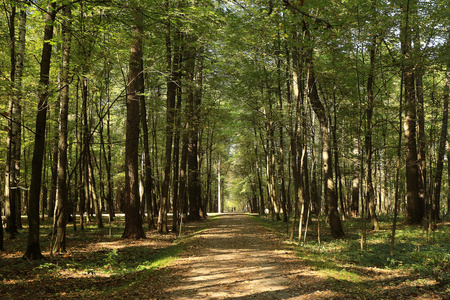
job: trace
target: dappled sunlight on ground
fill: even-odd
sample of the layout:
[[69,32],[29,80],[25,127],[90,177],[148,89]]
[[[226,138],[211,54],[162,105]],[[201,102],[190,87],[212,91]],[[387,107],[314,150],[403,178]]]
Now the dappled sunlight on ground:
[[[323,297],[331,297],[338,294],[322,287],[318,289],[316,285],[325,280],[316,274],[310,268],[302,266],[293,252],[280,248],[280,241],[275,234],[259,226],[252,220],[244,216],[231,215],[223,217],[215,222],[213,227],[198,234],[195,243],[183,258],[177,261],[173,268],[177,270],[173,277],[178,278],[177,284],[167,288],[161,296],[168,299],[292,299],[301,299],[316,298],[319,294]],[[303,284],[315,285],[314,291]]]

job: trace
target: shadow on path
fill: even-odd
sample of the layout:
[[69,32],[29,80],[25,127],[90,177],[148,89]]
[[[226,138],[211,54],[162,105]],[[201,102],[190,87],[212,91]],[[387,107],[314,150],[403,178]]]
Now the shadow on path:
[[[293,299],[310,299],[338,296],[326,287],[326,280],[313,274],[308,267],[302,266],[294,253],[284,250],[280,240],[272,233],[247,216],[234,214],[232,215],[223,215],[216,220],[212,221],[209,228],[197,234],[195,238],[195,243],[173,267],[175,271],[171,276],[170,283],[161,293],[160,299]],[[315,283],[314,289],[307,288],[304,284],[299,284],[299,277],[305,283]],[[323,286],[323,291],[318,287]],[[320,281],[324,282],[321,286]]]

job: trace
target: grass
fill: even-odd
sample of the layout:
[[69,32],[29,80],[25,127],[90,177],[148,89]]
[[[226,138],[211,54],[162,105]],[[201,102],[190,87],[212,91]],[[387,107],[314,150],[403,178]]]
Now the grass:
[[[347,236],[340,239],[332,239],[325,219],[321,219],[320,226],[321,234],[320,238],[321,242],[319,248],[317,229],[317,219],[313,219],[308,228],[306,243],[300,245],[296,242],[288,241],[286,230],[290,225],[279,221],[274,221],[269,217],[254,217],[261,225],[283,234],[287,247],[296,252],[301,261],[322,276],[327,277],[329,282],[339,290],[345,291],[349,295],[365,291],[364,297],[378,299],[380,291],[390,287],[398,289],[400,285],[407,285],[403,292],[418,295],[425,292],[430,292],[439,299],[441,294],[450,295],[450,237],[449,222],[439,223],[437,228],[432,234],[431,238],[427,242],[426,231],[420,226],[405,226],[400,219],[396,234],[396,240],[393,258],[390,255],[391,224],[388,216],[379,216],[380,231],[367,230],[366,247],[362,252],[360,243],[361,225],[361,219],[348,219],[342,223]],[[369,288],[371,284],[376,288]],[[366,226],[370,226],[367,221]]]

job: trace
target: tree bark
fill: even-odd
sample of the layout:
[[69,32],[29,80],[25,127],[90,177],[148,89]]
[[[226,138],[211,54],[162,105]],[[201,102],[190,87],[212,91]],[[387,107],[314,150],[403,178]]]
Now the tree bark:
[[[439,214],[441,186],[443,169],[444,161],[448,132],[448,113],[449,99],[450,77],[450,70],[447,70],[446,78],[445,82],[443,98],[443,108],[442,125],[440,138],[439,143],[438,154],[434,182],[434,196],[432,200],[430,210],[431,208],[431,221],[435,221],[439,220]],[[450,66],[447,67],[450,69]]]
[[142,36],[143,32],[142,27],[143,16],[139,7],[135,7],[133,13],[133,20],[131,46],[129,66],[129,77],[128,90],[126,102],[127,108],[127,115],[125,161],[125,195],[126,199],[125,212],[125,229],[122,238],[142,239],[146,237],[142,225],[142,219],[140,213],[139,176],[138,170],[139,166],[138,159],[139,140],[140,104],[140,98],[144,92],[142,60]]
[[[169,198],[170,190],[170,181],[172,170],[172,150],[174,127],[174,116],[176,97],[176,91],[177,87],[174,78],[172,64],[172,58],[171,27],[170,20],[167,20],[165,37],[166,43],[166,61],[167,83],[166,117],[165,139],[165,153],[164,170],[162,186],[162,196],[159,211],[157,231],[164,234],[168,233],[167,215],[170,204]],[[169,1],[166,1],[166,9],[169,10]]]
[[[326,194],[326,201],[328,212],[328,217],[330,224],[331,234],[335,237],[340,237],[344,236],[342,225],[337,208],[337,198],[333,179],[332,164],[331,139],[330,139],[328,119],[326,115],[325,107],[323,105],[319,97],[317,89],[315,76],[312,61],[312,47],[310,47],[305,51],[307,52],[306,59],[308,82],[307,84],[308,94],[312,107],[319,120],[321,132],[323,147],[322,151],[323,163],[324,178]],[[306,35],[308,36],[307,28],[304,28]]]
[[186,127],[188,135],[187,159],[188,169],[188,184],[189,206],[189,219],[195,221],[200,219],[201,202],[200,183],[200,173],[198,159],[198,144],[199,126],[200,118],[199,120],[200,99],[198,94],[198,90],[200,87],[198,84],[198,78],[196,78],[196,66],[197,50],[195,46],[196,39],[191,36],[187,40],[189,44],[186,55],[187,88],[187,114],[188,118],[186,123]]
[[414,65],[412,56],[411,41],[411,34],[410,17],[411,5],[415,5],[413,0],[406,0],[406,5],[402,5],[402,13],[405,19],[404,23],[401,27],[401,36],[402,38],[401,45],[404,61],[402,73],[403,71],[405,94],[405,115],[404,128],[406,155],[406,173],[407,195],[407,210],[406,223],[411,224],[420,224],[422,220],[424,212],[424,205],[419,197],[419,191],[418,187],[419,181],[419,173],[416,137],[416,121],[417,119],[416,108]]
[[360,174],[358,162],[359,150],[358,144],[358,140],[357,138],[353,138],[353,142],[354,146],[353,148],[354,162],[353,167],[354,165],[352,184],[352,197],[351,204],[350,213],[352,217],[357,217],[359,214],[359,180]]
[[155,229],[154,216],[156,207],[152,204],[153,192],[153,186],[152,169],[150,153],[149,136],[148,122],[146,104],[145,97],[141,97],[140,110],[140,119],[142,130],[143,147],[144,155],[144,196],[144,200],[147,206],[147,221],[149,229]]
[[379,230],[378,220],[377,219],[375,207],[374,190],[372,176],[372,162],[373,152],[372,145],[373,123],[373,118],[374,96],[373,90],[374,82],[374,76],[375,58],[377,39],[374,35],[370,48],[369,52],[370,58],[370,63],[368,79],[367,84],[367,108],[366,112],[367,120],[367,124],[365,140],[366,168],[366,202],[368,206],[373,230]]
[[59,133],[58,148],[58,152],[57,193],[56,197],[57,201],[56,228],[56,238],[53,251],[58,252],[64,252],[66,249],[66,227],[68,219],[68,198],[67,177],[68,161],[67,157],[68,125],[69,93],[69,66],[71,42],[71,5],[66,5],[63,11],[65,21],[63,22],[62,31],[63,46],[62,53],[61,79],[62,87],[60,93]]
[[7,153],[5,163],[5,214],[7,227],[6,231],[9,235],[11,239],[15,238],[17,233],[18,233],[16,219],[16,198],[17,194],[15,190],[18,188],[14,186],[13,180],[15,173],[14,163],[16,154],[14,143],[15,140],[13,127],[16,120],[14,119],[16,105],[17,102],[15,93],[16,59],[15,47],[16,43],[15,32],[16,3],[11,3],[11,10],[8,21],[10,32],[9,30],[10,37],[9,41],[10,47],[10,62],[11,66],[10,73],[10,80],[11,92],[8,109],[9,120],[8,121],[8,134],[6,143],[7,145]]
[[181,73],[180,64],[182,60],[181,53],[181,34],[177,29],[174,49],[174,53],[173,68],[174,80],[176,87],[176,105],[174,113],[174,126],[173,169],[173,210],[172,231],[177,232],[178,228],[180,208],[179,186],[180,154],[180,150],[181,112],[182,100],[181,77]]
[[54,22],[56,13],[56,2],[52,2],[48,4],[45,16],[44,40],[42,52],[42,57],[40,67],[39,94],[39,101],[36,119],[35,141],[33,150],[32,167],[31,180],[29,198],[29,206],[28,210],[29,230],[27,248],[24,256],[29,260],[35,260],[43,258],[40,247],[39,236],[40,229],[39,222],[39,200],[41,188],[43,159],[45,147],[46,123],[47,118],[48,100],[49,95],[48,90],[50,68],[52,47],[51,44],[53,37]]

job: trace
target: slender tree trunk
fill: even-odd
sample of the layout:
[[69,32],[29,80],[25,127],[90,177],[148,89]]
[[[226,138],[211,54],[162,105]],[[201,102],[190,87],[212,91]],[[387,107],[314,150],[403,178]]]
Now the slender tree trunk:
[[144,200],[147,206],[147,221],[149,229],[154,229],[156,228],[154,220],[154,216],[156,207],[153,204],[153,186],[152,169],[150,153],[149,136],[148,122],[146,104],[145,97],[141,97],[140,110],[141,116],[140,114],[143,139],[144,163]]
[[102,218],[101,203],[101,198],[99,197],[98,196],[96,183],[94,173],[93,159],[92,158],[94,157],[93,153],[89,155],[89,167],[88,165],[89,173],[89,179],[88,177],[90,192],[91,190],[92,203],[96,217],[97,225],[98,228],[102,228],[104,227]]
[[365,167],[366,175],[366,202],[368,206],[373,230],[379,230],[378,220],[377,219],[375,207],[374,190],[372,176],[372,163],[373,151],[372,146],[373,120],[374,95],[373,91],[374,81],[374,76],[375,56],[377,40],[376,36],[374,36],[372,42],[369,52],[370,54],[370,66],[367,85],[367,101],[368,101],[366,113],[367,119],[367,124],[365,140],[366,168]]
[[189,205],[189,220],[200,220],[201,201],[200,184],[200,172],[198,160],[198,150],[199,122],[200,98],[198,94],[201,87],[198,84],[198,78],[196,78],[196,74],[201,74],[198,69],[196,73],[196,58],[197,50],[194,45],[197,39],[190,37],[188,43],[189,43],[186,58],[186,65],[188,90],[187,95],[188,100],[187,105],[188,119],[186,124],[188,135],[188,151],[187,155],[188,167],[188,183]]
[[[288,222],[288,211],[286,203],[286,197],[285,170],[284,145],[284,134],[283,129],[284,125],[282,120],[279,128],[279,167],[278,171],[280,184],[280,192],[281,200],[280,202],[283,215],[283,222]],[[283,120],[283,116],[284,112],[283,109],[282,86],[282,77],[281,58],[277,58],[277,94],[279,106],[280,119]],[[281,55],[281,45],[278,39],[278,51]],[[278,32],[278,36],[281,34]]]
[[187,216],[188,206],[188,201],[186,193],[187,173],[188,148],[188,137],[187,128],[185,128],[182,139],[183,140],[183,144],[181,152],[180,167],[179,188],[180,206],[181,204],[180,211],[186,216]]
[[400,177],[402,145],[402,135],[401,126],[403,122],[402,112],[403,110],[403,75],[402,73],[400,88],[400,95],[399,112],[398,110],[399,118],[398,143],[397,150],[397,164],[395,182],[394,208],[394,213],[392,230],[390,244],[390,256],[392,257],[394,256],[395,236],[396,235],[397,219],[399,207],[399,202],[400,194],[399,190],[400,182]]
[[[301,127],[301,109],[303,102],[301,93],[299,72],[301,74],[298,50],[295,48],[292,52],[292,69],[293,87],[295,104],[294,107],[294,117],[291,136],[291,153],[293,158],[292,167],[292,171],[294,178],[294,209],[295,213],[291,228],[291,240],[294,238],[295,220],[298,214],[300,221],[300,225],[303,222],[301,212],[304,207],[305,203],[303,195],[304,195],[303,186],[303,169],[301,169],[303,145]],[[297,38],[297,34],[295,34],[295,38]]]
[[16,88],[15,84],[16,68],[16,52],[15,47],[16,43],[15,32],[16,3],[12,2],[11,6],[11,10],[8,21],[10,38],[9,40],[10,48],[10,61],[11,65],[10,74],[10,83],[12,94],[11,92],[8,110],[9,119],[8,123],[7,150],[5,165],[5,214],[7,226],[6,231],[9,235],[11,239],[15,238],[17,233],[16,212],[16,198],[17,194],[14,190],[18,188],[13,185],[13,179],[15,176],[14,160],[16,155],[14,143],[15,140],[13,126],[16,121],[14,117],[17,104],[16,96],[14,91]]
[[180,67],[181,59],[181,34],[177,29],[174,50],[175,48],[173,66],[174,80],[176,87],[176,97],[177,101],[176,106],[174,112],[174,132],[173,165],[173,210],[172,231],[177,233],[178,229],[180,206],[179,190],[180,144],[181,113],[182,100],[181,79],[181,71]]
[[256,138],[257,134],[255,129],[254,131],[254,135],[255,139],[254,146],[255,166],[255,169],[257,177],[258,182],[259,200],[259,214],[264,216],[265,212],[264,195],[262,184],[261,173],[259,161],[259,158],[258,143]]
[[[176,91],[177,87],[173,76],[172,59],[172,52],[171,29],[170,20],[168,20],[166,26],[166,31],[165,35],[166,43],[166,61],[167,83],[166,117],[165,139],[165,164],[162,186],[162,196],[159,211],[157,231],[164,234],[168,233],[167,215],[170,204],[169,198],[170,190],[170,179],[172,171],[172,152],[174,125],[174,116],[176,97]],[[169,2],[166,0],[166,8],[169,9]]]
[[80,169],[80,199],[79,204],[80,220],[80,224],[81,230],[84,230],[85,219],[84,218],[84,214],[87,213],[86,207],[89,202],[88,174],[88,151],[90,142],[89,135],[88,111],[87,104],[88,93],[87,78],[84,76],[82,76],[81,81],[81,96],[82,100],[81,109],[81,120],[80,120],[82,128],[80,132],[81,139],[80,154],[81,158]]
[[65,20],[62,27],[62,34],[63,44],[62,55],[61,78],[62,87],[60,93],[59,133],[58,148],[57,197],[56,229],[56,238],[53,251],[57,252],[64,252],[66,249],[66,228],[68,217],[68,213],[69,209],[68,204],[67,172],[68,166],[67,152],[68,136],[68,120],[69,98],[69,62],[70,56],[71,32],[71,5],[64,6],[64,16]]
[[331,232],[334,237],[342,237],[344,233],[337,208],[337,198],[333,179],[332,164],[331,140],[330,140],[328,119],[326,116],[325,108],[320,100],[317,89],[315,76],[312,61],[312,46],[306,51],[308,52],[306,62],[308,73],[308,81],[307,85],[309,98],[313,109],[319,120],[323,146],[322,152],[324,177],[326,196],[326,201]]
[[36,124],[34,149],[33,151],[32,168],[30,189],[28,214],[29,230],[27,248],[24,257],[30,260],[43,259],[40,247],[39,236],[40,229],[39,210],[39,200],[41,188],[43,160],[45,144],[46,125],[49,93],[48,91],[51,57],[52,48],[51,43],[53,36],[54,23],[56,12],[56,2],[50,2],[47,7],[47,11],[45,15],[45,23],[41,64],[40,65],[40,75],[38,95],[39,95],[39,101],[35,124]]
[[360,175],[357,156],[358,157],[359,155],[358,138],[353,138],[354,149],[353,152],[354,158],[355,156],[353,167],[354,165],[352,184],[352,197],[351,204],[350,213],[352,217],[357,217],[359,214],[359,179]]
[[142,57],[143,53],[142,48],[142,36],[143,32],[142,27],[143,18],[140,7],[135,7],[133,13],[133,20],[131,46],[129,66],[129,78],[127,98],[126,100],[127,108],[126,146],[125,153],[125,195],[126,199],[125,220],[125,229],[122,238],[142,239],[146,237],[142,225],[142,219],[140,213],[139,176],[138,167],[139,169],[138,154],[139,145],[140,99],[144,91]]
[[[102,146],[101,151],[103,154],[103,158],[105,162],[106,174],[106,193],[105,197],[106,201],[107,209],[109,216],[109,221],[112,222],[115,216],[114,211],[114,207],[112,195],[112,178],[111,174],[112,160],[112,149],[111,140],[110,123],[111,125],[110,116],[110,111],[109,107],[110,103],[110,97],[109,82],[110,81],[106,80],[106,96],[107,100],[106,107],[107,105],[106,120],[106,145],[104,141],[103,134],[101,134],[101,140]],[[109,69],[107,72],[108,79],[110,75]]]
[[16,206],[16,222],[17,228],[21,229],[22,225],[21,210],[22,206],[21,201],[26,198],[21,196],[21,187],[19,187],[21,182],[20,169],[21,162],[22,130],[21,123],[22,125],[22,81],[24,65],[24,59],[26,48],[26,26],[27,12],[26,7],[22,6],[20,10],[18,30],[19,31],[18,48],[16,60],[16,64],[14,81],[15,91],[14,90],[15,98],[15,103],[12,116],[13,122],[11,129],[12,129],[12,138],[13,150],[12,167],[13,171],[12,178],[12,183],[15,189],[11,191],[14,195]]
[[443,108],[442,125],[440,139],[439,144],[437,161],[436,170],[434,181],[434,196],[431,203],[431,221],[435,221],[439,220],[439,216],[440,198],[442,177],[444,161],[448,132],[448,113],[449,99],[450,77],[450,64],[447,71],[444,89],[443,100]]
[[[49,136],[53,136],[52,137],[49,142],[51,143],[52,147],[51,153],[48,154],[51,156],[51,167],[50,188],[48,200],[48,218],[54,218],[55,209],[56,201],[57,186],[58,174],[58,150],[59,132],[55,129],[49,127]],[[54,114],[59,116],[59,111],[58,113],[60,102],[54,108]]]

